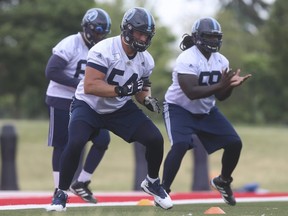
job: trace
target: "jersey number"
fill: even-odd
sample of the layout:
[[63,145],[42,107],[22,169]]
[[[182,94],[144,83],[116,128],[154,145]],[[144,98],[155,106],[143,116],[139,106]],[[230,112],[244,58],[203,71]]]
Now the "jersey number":
[[76,71],[74,75],[74,78],[79,78],[79,75],[82,74],[84,75],[85,71],[85,67],[87,63],[87,61],[85,60],[80,60],[79,62],[78,60]]
[[[123,76],[124,72],[124,71],[113,68],[113,69],[107,79],[108,84],[112,85],[116,85],[119,86],[119,82],[115,81],[116,80],[115,77],[118,76]],[[124,85],[127,85],[131,83],[132,82],[136,81],[138,77],[138,74],[134,73],[133,73],[131,77],[128,79]]]
[[219,71],[211,71],[213,72],[203,71],[205,72],[201,72],[199,76],[199,85],[209,85],[207,84],[212,85],[218,83],[221,77],[221,72]]

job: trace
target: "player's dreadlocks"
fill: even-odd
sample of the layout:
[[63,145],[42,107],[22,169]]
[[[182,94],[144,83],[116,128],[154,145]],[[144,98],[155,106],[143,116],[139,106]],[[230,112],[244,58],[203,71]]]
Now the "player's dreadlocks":
[[183,39],[179,46],[182,51],[183,51],[193,46],[194,44],[195,46],[194,40],[193,42],[193,37],[190,35],[186,33],[186,35],[185,33],[182,37]]

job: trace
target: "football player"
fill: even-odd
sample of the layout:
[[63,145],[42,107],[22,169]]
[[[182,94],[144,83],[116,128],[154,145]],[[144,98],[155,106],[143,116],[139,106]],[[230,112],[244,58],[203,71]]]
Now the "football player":
[[124,14],[121,26],[121,35],[103,40],[91,48],[88,54],[87,66],[85,72],[85,77],[80,82],[77,88],[75,96],[71,106],[71,115],[68,133],[68,144],[61,160],[59,189],[55,195],[51,205],[46,210],[62,211],[66,209],[67,193],[77,167],[81,152],[90,136],[97,133],[102,129],[107,129],[122,138],[128,142],[138,141],[146,147],[146,156],[148,167],[148,174],[141,184],[143,190],[154,197],[155,204],[165,209],[170,209],[173,205],[170,197],[161,186],[159,176],[159,171],[163,156],[163,138],[161,133],[152,121],[143,112],[132,99],[133,94],[139,103],[143,105],[151,111],[156,112],[160,111],[157,99],[152,97],[149,78],[154,67],[154,61],[152,57],[146,49],[150,46],[153,37],[155,33],[155,22],[153,16],[145,8],[136,7],[130,9]]
[[[77,86],[84,75],[87,60],[86,60],[89,49],[103,39],[110,33],[111,21],[107,12],[99,8],[92,8],[87,11],[84,16],[81,24],[83,31],[69,36],[60,41],[52,50],[52,54],[47,64],[45,74],[50,81],[46,93],[46,102],[49,107],[49,114],[50,118],[49,127],[48,145],[53,147],[52,160],[52,165],[54,181],[55,191],[57,191],[59,181],[60,159],[68,140],[69,109]],[[79,176],[77,181],[71,185],[71,191],[86,201],[92,203],[96,203],[97,201],[88,187],[92,174],[101,160],[110,141],[110,136],[108,130],[100,130],[96,137],[91,135],[87,141],[91,140],[93,142],[82,171]]]
[[222,42],[222,33],[220,25],[214,18],[207,17],[197,20],[193,25],[191,35],[186,34],[179,47],[184,51],[177,58],[172,77],[173,82],[165,94],[164,109],[163,115],[167,131],[171,144],[171,148],[164,162],[163,179],[163,186],[168,193],[170,192],[172,183],[180,167],[183,158],[187,150],[192,149],[194,145],[192,134],[196,134],[205,148],[208,154],[210,154],[220,149],[223,149],[222,164],[221,174],[211,180],[211,185],[220,192],[225,202],[233,206],[237,203],[236,202],[231,189],[232,174],[238,162],[242,146],[242,141],[233,127],[230,123],[220,112],[215,105],[216,98],[221,101],[227,99],[231,94],[234,88],[239,86],[248,79],[251,75],[240,76],[240,68],[233,72],[229,67],[229,63],[226,57],[219,53]]

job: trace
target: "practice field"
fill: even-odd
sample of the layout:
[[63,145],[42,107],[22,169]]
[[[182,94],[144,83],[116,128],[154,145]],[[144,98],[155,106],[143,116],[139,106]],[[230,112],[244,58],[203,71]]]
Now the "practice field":
[[46,212],[46,208],[49,204],[51,200],[51,194],[40,192],[0,192],[0,216],[9,216],[34,216],[61,215],[77,216],[81,215],[90,216],[116,216],[143,216],[189,216],[206,215],[205,212],[212,209],[216,209],[224,214],[232,216],[283,216],[287,215],[288,209],[287,200],[288,202],[288,193],[234,193],[238,202],[236,206],[232,207],[225,204],[218,193],[214,192],[175,193],[171,195],[175,206],[170,210],[164,210],[154,206],[152,201],[152,197],[142,192],[100,193],[95,194],[99,202],[96,204],[89,204],[84,202],[79,198],[69,193],[69,201],[67,205],[67,211],[59,213],[55,212]]
[[[90,187],[99,201],[96,205],[86,204],[76,197],[70,196],[67,212],[56,213],[52,212],[46,212],[45,207],[50,204],[53,191],[53,183],[51,165],[51,148],[47,148],[47,140],[48,124],[47,120],[39,121],[27,121],[23,120],[15,121],[6,121],[0,120],[0,126],[7,124],[14,124],[18,134],[17,159],[16,163],[19,191],[14,192],[0,191],[0,216],[33,216],[62,215],[77,216],[81,215],[88,216],[133,216],[191,216],[204,215],[205,211],[212,207],[220,207],[227,215],[236,216],[288,216],[288,196],[287,153],[288,149],[287,142],[287,127],[273,126],[235,126],[242,138],[244,145],[239,163],[233,175],[234,180],[232,185],[238,203],[235,207],[231,207],[224,203],[219,194],[214,192],[200,193],[190,193],[192,180],[193,166],[193,151],[188,152],[183,160],[181,168],[175,180],[171,194],[174,204],[173,209],[166,211],[153,206],[145,206],[139,205],[139,201],[152,198],[141,192],[127,192],[132,190],[134,173],[134,156],[132,146],[111,133],[111,143],[107,152],[93,176]],[[211,177],[220,174],[222,150],[209,156],[209,169]],[[244,185],[259,185],[256,193],[240,193]],[[164,125],[158,124],[165,138],[165,156],[170,148]],[[162,175],[162,166],[160,174]]]
[[[273,126],[243,126],[239,125],[235,126],[243,141],[243,148],[239,163],[233,174],[234,180],[232,184],[233,190],[240,189],[247,184],[259,184],[259,189],[271,192],[288,192],[287,157],[288,148],[287,141],[287,127]],[[24,191],[54,191],[52,173],[51,162],[52,148],[47,147],[48,120],[0,120],[0,127],[5,124],[11,124],[15,126],[18,134],[18,139],[16,163],[19,190]],[[90,185],[92,192],[131,191],[133,187],[134,173],[135,164],[134,159],[133,146],[111,133],[111,143],[101,163],[93,175],[92,181]],[[174,181],[172,191],[175,192],[190,192],[193,175],[193,151],[188,151],[182,162],[181,167]],[[221,160],[222,152],[221,150],[209,156],[209,169],[211,177],[219,174],[221,167]],[[170,144],[163,124],[159,123],[158,125],[165,139],[165,157],[170,147]],[[160,172],[160,178],[162,175],[163,163]]]

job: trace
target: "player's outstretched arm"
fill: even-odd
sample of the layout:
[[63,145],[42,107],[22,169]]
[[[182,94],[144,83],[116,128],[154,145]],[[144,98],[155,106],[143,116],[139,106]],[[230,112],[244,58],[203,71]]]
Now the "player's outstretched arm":
[[108,84],[105,80],[105,74],[91,67],[87,66],[85,70],[84,84],[84,88],[85,94],[91,94],[96,96],[107,97],[114,97],[118,96],[114,90],[116,86]]

